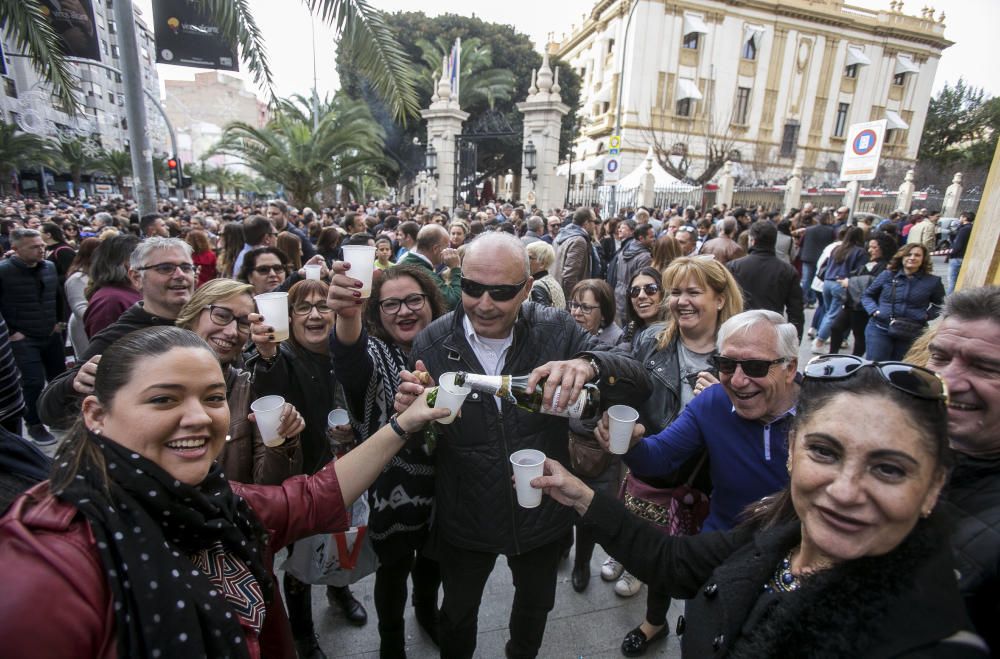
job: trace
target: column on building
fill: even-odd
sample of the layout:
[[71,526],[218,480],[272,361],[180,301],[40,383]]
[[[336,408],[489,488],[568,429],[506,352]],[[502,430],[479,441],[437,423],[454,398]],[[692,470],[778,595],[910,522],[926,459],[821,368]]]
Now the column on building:
[[435,207],[450,207],[454,204],[455,192],[456,136],[462,132],[462,123],[468,118],[469,113],[462,111],[459,105],[458,98],[453,96],[447,73],[447,57],[442,67],[442,75],[438,83],[429,108],[421,111],[421,115],[427,122],[427,140],[428,148],[433,147],[437,154],[437,181],[430,180],[430,189],[428,195]]
[[532,73],[533,81],[525,101],[516,105],[524,117],[523,144],[527,145],[530,139],[536,150],[536,167],[533,173],[538,177],[532,185],[527,171],[522,164],[522,201],[528,197],[525,192],[529,187],[534,190],[535,204],[544,211],[561,205],[562,194],[556,170],[559,160],[561,120],[571,109],[561,101],[557,67],[554,76],[549,64],[548,52],[544,54],[541,67]]

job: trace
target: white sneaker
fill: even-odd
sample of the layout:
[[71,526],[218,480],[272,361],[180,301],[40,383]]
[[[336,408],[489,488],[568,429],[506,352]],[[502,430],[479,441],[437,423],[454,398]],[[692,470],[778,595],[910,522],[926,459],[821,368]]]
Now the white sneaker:
[[624,570],[624,566],[613,558],[609,557],[603,562],[601,569],[601,578],[605,581],[609,582],[618,580],[621,576]]
[[625,571],[615,585],[614,590],[616,594],[622,597],[631,597],[637,594],[641,588],[642,582],[635,576]]
[[828,342],[818,338],[812,342],[811,349],[812,354],[826,355],[829,351],[829,346]]

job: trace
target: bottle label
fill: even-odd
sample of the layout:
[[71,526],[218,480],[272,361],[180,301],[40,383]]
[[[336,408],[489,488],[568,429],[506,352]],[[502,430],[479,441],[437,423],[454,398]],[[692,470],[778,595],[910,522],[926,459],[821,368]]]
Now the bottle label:
[[554,408],[558,406],[561,398],[561,387],[558,386],[553,396],[553,407],[548,407],[543,405],[540,410],[541,413],[557,416],[576,419],[580,419],[587,402],[587,392],[581,392],[575,403],[567,407],[561,412],[555,411]]

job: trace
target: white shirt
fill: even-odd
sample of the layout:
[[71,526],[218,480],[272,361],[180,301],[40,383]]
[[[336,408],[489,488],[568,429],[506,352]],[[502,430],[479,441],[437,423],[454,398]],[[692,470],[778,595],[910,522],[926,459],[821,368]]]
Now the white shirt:
[[[506,354],[512,344],[513,336],[513,331],[504,339],[491,339],[478,336],[475,331],[468,316],[463,316],[463,327],[466,338],[479,362],[483,366],[485,375],[500,375],[502,370]],[[500,398],[494,398],[498,409],[502,407],[502,402]]]

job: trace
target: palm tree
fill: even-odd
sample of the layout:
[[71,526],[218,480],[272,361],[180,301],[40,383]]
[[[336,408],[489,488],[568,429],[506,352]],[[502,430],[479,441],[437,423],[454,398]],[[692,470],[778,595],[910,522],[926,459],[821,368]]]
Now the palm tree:
[[[461,47],[461,81],[459,102],[462,108],[469,108],[480,102],[484,102],[491,110],[497,101],[505,101],[510,99],[515,89],[516,79],[509,69],[493,68],[492,49],[477,37],[462,40]],[[437,83],[441,75],[443,58],[450,53],[451,45],[443,35],[432,42],[425,39],[417,39],[416,44],[421,51],[424,67],[420,74],[420,83],[423,88],[436,89]]]
[[352,192],[358,191],[354,179],[386,161],[382,148],[383,134],[364,103],[339,96],[332,100],[327,99],[321,104],[315,130],[311,109],[307,100],[300,96],[279,102],[274,118],[262,129],[237,121],[227,126],[220,141],[211,152],[237,157],[248,167],[265,179],[282,185],[294,204],[299,206],[310,205],[321,190],[339,185]]
[[21,169],[29,167],[48,166],[56,162],[56,153],[54,145],[48,140],[36,135],[20,132],[14,125],[0,122],[0,195],[6,194],[6,185],[11,179],[13,174]]
[[112,178],[113,178],[120,192],[126,197],[130,196],[125,190],[124,178],[133,176],[133,172],[131,156],[129,152],[121,150],[114,150],[110,151],[104,150],[101,155],[98,169]]
[[80,190],[82,183],[82,175],[99,169],[100,165],[99,156],[95,154],[93,142],[79,138],[58,142],[58,158],[57,167],[69,173],[75,190]]
[[[398,120],[405,122],[407,118],[414,117],[419,109],[413,71],[406,54],[397,43],[380,12],[372,7],[368,0],[301,0],[309,10],[335,29],[340,39],[339,48],[351,50],[361,73],[368,77],[376,91],[387,103]],[[79,103],[73,94],[77,86],[56,36],[39,0],[0,0],[0,25],[5,25],[18,49],[28,54],[36,71],[53,85],[53,90],[67,109],[78,107]],[[231,43],[237,45],[255,82],[267,88],[274,101],[273,78],[262,35],[251,13],[248,0],[190,0],[219,28],[222,35]]]
[[224,197],[225,190],[233,186],[233,173],[223,166],[217,166],[208,170],[208,180],[210,184],[214,185],[221,201]]

